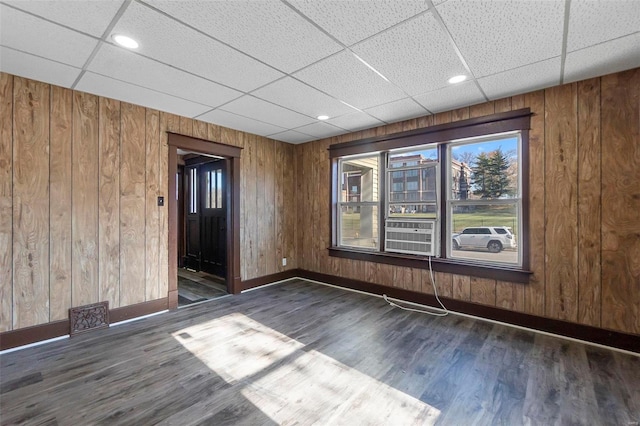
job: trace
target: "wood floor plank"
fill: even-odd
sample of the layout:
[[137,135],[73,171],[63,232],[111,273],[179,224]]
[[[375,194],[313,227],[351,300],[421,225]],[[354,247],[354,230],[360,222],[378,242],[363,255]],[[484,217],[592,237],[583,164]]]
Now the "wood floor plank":
[[233,424],[509,424],[626,424],[637,420],[640,357],[456,315],[436,317],[400,310],[385,303],[381,298],[295,279],[285,282],[60,341],[4,354],[0,357],[0,424],[162,424],[166,425]]

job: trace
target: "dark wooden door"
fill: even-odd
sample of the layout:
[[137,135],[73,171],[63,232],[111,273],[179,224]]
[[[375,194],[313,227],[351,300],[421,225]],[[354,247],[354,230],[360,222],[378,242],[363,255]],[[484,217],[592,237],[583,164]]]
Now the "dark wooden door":
[[227,223],[226,213],[227,209],[226,202],[226,169],[224,160],[220,160],[199,165],[200,197],[201,204],[200,223],[201,269],[206,272],[222,277],[226,277],[226,267],[227,249],[226,245]]

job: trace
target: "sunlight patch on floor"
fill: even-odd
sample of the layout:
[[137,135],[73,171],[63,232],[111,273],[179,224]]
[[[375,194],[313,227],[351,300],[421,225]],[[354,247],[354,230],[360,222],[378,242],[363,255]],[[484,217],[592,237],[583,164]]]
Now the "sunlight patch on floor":
[[242,395],[269,417],[280,424],[296,419],[305,423],[344,424],[434,424],[440,414],[439,410],[319,351],[306,349],[304,344],[239,313],[235,313],[177,331],[173,335],[180,343],[213,371],[229,383],[240,385]]

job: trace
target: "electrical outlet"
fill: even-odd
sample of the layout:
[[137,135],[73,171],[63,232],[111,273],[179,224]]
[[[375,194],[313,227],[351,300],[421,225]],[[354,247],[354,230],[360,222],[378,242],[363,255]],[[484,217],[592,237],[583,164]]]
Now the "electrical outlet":
[[286,266],[287,264],[287,258],[282,258],[282,266]]

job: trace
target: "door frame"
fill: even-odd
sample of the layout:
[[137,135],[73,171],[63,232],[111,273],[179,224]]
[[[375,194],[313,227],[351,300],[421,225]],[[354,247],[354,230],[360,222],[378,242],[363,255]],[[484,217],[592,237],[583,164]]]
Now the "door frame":
[[177,248],[178,204],[176,198],[176,192],[177,152],[178,148],[199,153],[224,157],[227,164],[227,172],[228,190],[226,195],[227,199],[227,218],[228,222],[226,239],[227,245],[227,274],[226,279],[228,291],[233,294],[237,294],[241,292],[240,261],[240,176],[241,172],[240,159],[242,148],[223,144],[170,132],[168,132],[168,245],[168,309],[177,309],[178,303],[177,272]]

